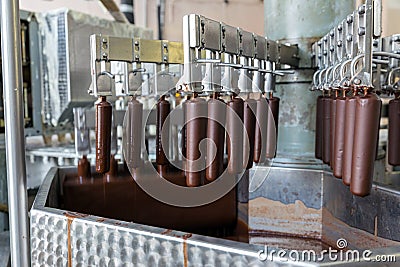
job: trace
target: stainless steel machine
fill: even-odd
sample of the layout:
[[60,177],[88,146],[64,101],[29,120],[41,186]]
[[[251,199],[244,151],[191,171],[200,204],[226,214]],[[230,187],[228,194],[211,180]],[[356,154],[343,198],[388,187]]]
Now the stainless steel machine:
[[[83,87],[77,94],[95,105],[65,109],[73,112],[76,166],[51,169],[46,175],[30,212],[30,228],[31,262],[33,266],[308,266],[347,265],[352,266],[397,265],[400,245],[399,216],[400,202],[396,168],[399,164],[398,133],[398,36],[380,38],[380,1],[368,0],[353,12],[353,4],[342,1],[301,1],[296,8],[290,1],[266,1],[267,38],[194,13],[183,17],[184,42],[173,42],[113,33],[92,35],[86,52],[90,70],[83,80],[91,77],[91,85]],[[381,98],[390,99],[395,96],[388,105],[388,142],[378,142],[386,111],[381,105]],[[307,17],[317,6],[322,14]],[[320,25],[314,29],[307,26],[317,21]],[[61,114],[52,121],[60,122]]]

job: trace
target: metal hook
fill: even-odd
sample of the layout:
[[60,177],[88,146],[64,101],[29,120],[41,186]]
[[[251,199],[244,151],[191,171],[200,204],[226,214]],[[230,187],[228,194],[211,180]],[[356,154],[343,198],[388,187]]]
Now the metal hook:
[[107,76],[110,78],[114,79],[115,78],[115,74],[114,76],[111,72],[107,71],[102,71],[98,76],[106,75]]

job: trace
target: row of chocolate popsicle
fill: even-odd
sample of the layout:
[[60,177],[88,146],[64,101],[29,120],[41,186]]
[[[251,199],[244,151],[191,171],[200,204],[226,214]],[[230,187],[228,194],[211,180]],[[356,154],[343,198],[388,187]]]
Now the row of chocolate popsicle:
[[360,90],[353,89],[349,90],[337,90],[330,96],[319,96],[317,100],[316,135],[315,156],[331,167],[334,176],[342,179],[343,183],[350,186],[350,190],[354,195],[363,196],[370,194],[374,170],[374,163],[376,158],[378,142],[381,110],[381,101],[375,93],[371,93],[367,88]]
[[[228,158],[227,171],[232,174],[236,174],[252,167],[253,162],[259,163],[266,159],[275,157],[276,152],[277,130],[279,103],[279,99],[271,94],[259,99],[245,99],[232,95],[226,104],[218,93],[214,93],[207,101],[195,94],[183,103],[183,110],[186,123],[182,129],[182,154],[188,160],[184,165],[187,186],[198,186],[215,180],[224,172],[225,138]],[[96,172],[105,174],[110,168],[110,155],[111,133],[112,107],[105,97],[100,97],[96,105]],[[126,148],[127,164],[134,168],[140,167],[141,157],[142,122],[143,106],[137,99],[133,98],[128,102],[126,120],[131,121],[126,126],[125,132],[128,146]],[[166,166],[170,164],[162,145],[162,135],[169,131],[162,131],[163,127],[169,127],[167,117],[171,110],[169,101],[163,95],[157,103],[156,111],[157,115],[156,150],[156,165],[161,166]],[[214,144],[208,141],[206,150],[208,155],[215,155],[214,159],[201,154],[199,148],[200,142],[206,138],[211,139]],[[247,132],[248,143],[243,141]]]

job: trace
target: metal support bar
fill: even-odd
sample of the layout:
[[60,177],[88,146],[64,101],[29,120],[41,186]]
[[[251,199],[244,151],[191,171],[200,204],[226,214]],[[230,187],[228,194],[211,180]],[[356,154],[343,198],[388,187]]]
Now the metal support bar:
[[2,58],[4,107],[7,171],[10,231],[11,265],[20,267],[30,266],[30,248],[29,243],[28,220],[27,190],[26,183],[25,154],[24,122],[23,117],[23,92],[20,33],[19,8],[19,2],[16,0],[1,1],[1,37]]

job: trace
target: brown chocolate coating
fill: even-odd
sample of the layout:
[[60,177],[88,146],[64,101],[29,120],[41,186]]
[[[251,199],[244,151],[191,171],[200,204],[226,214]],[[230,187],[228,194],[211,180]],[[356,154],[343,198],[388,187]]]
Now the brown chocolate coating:
[[112,177],[116,177],[118,173],[118,162],[116,160],[114,155],[112,154],[110,157],[110,168],[108,172],[107,171],[106,176]]
[[126,127],[126,140],[127,138],[126,145],[126,163],[132,168],[138,168],[141,164],[141,144],[143,128],[142,127],[143,104],[135,99],[131,99],[128,103],[126,115],[127,116]]
[[77,172],[78,170],[78,177],[81,178],[91,178],[91,172],[90,163],[87,158],[86,155],[83,155],[82,160],[81,158],[78,162]]
[[190,187],[194,187],[202,185],[204,180],[205,168],[205,148],[202,154],[200,152],[200,141],[206,138],[207,132],[207,103],[204,99],[200,98],[194,98],[186,102],[186,117],[187,121],[186,128],[186,133],[187,137],[186,142],[186,152],[187,156],[186,169],[186,184]]
[[333,97],[330,102],[331,106],[330,110],[331,114],[330,123],[330,166],[333,171],[335,164],[335,157],[334,153],[335,143],[334,144],[335,138],[335,133],[336,113],[336,97]]
[[[137,177],[132,177],[130,173],[126,171],[121,168],[117,175],[105,182],[102,175],[95,174],[93,179],[86,179],[81,183],[77,183],[76,174],[71,175],[67,175],[63,183],[63,208],[70,211],[99,216],[106,218],[120,220],[171,229],[197,233],[201,234],[208,230],[234,227],[236,223],[237,215],[236,187],[219,199],[209,204],[197,207],[182,207],[172,206],[159,201],[146,193],[137,182]],[[162,176],[166,179],[175,184],[180,184],[185,183],[184,176],[181,171],[174,169],[170,169],[166,166],[160,166],[166,169]],[[155,181],[159,180],[152,177],[142,177],[145,179]]]
[[389,120],[388,143],[388,161],[390,165],[396,166],[400,166],[400,99],[398,98],[390,101],[389,104]]
[[169,100],[168,102],[163,95],[157,103],[157,108],[156,113],[157,111],[156,130],[156,163],[159,165],[167,165],[169,162],[167,157],[168,153],[168,147],[164,148],[162,144],[162,139],[164,142],[169,139],[169,121],[167,118],[170,112],[170,105]]
[[181,143],[182,155],[185,159],[186,157],[186,137],[187,139],[186,130],[186,108],[187,102],[189,99],[189,98],[184,102],[182,104],[182,110],[183,114],[184,124],[182,127],[181,132]]
[[333,172],[334,176],[338,178],[342,178],[342,169],[343,155],[345,135],[345,127],[344,122],[345,124],[346,110],[346,97],[338,97],[336,100],[336,105],[335,128],[335,132],[333,152],[334,159]]
[[[224,148],[225,138],[225,131],[224,127],[226,119],[226,107],[225,103],[221,100],[212,98],[207,102],[208,108],[207,138],[213,141],[208,141],[207,145],[206,170],[206,177],[207,181],[213,181],[221,175],[223,171]],[[215,158],[211,157],[215,154]]]
[[359,96],[349,97],[346,99],[345,110],[345,117],[344,126],[345,130],[344,139],[343,153],[342,170],[342,180],[345,185],[350,185],[351,181],[352,163],[353,148],[354,138],[354,132],[355,128],[354,127],[356,112],[356,103]]
[[256,101],[257,108],[256,109],[256,125],[254,141],[254,162],[258,163],[264,161],[266,156],[266,148],[267,128],[267,124],[268,116],[265,115],[268,114],[268,104],[266,99],[265,98],[261,98]]
[[318,159],[322,159],[322,154],[323,148],[322,150],[323,124],[323,96],[319,95],[317,99],[316,112],[316,123],[315,142],[315,157]]
[[273,96],[268,99],[269,110],[270,109],[268,113],[268,119],[267,124],[268,122],[267,131],[266,152],[266,157],[269,158],[274,158],[276,155],[277,142],[278,132],[279,108],[279,104],[280,100],[278,97],[273,97]]
[[226,122],[227,138],[228,162],[228,172],[231,174],[235,174],[239,173],[243,171],[243,115],[244,103],[242,99],[238,97],[233,97],[227,104]]
[[112,107],[110,103],[106,101],[106,97],[101,97],[100,102],[96,104],[96,122],[95,126],[96,140],[96,172],[101,173],[105,173],[109,170],[110,166],[111,142],[111,137],[112,115]]
[[329,97],[324,97],[323,100],[323,150],[322,159],[324,163],[329,164],[330,164],[330,158],[331,154],[330,149],[331,142],[330,141],[330,136],[331,128],[330,130],[331,123],[330,125],[331,117],[331,100],[333,100]]
[[249,169],[253,166],[254,152],[255,137],[256,123],[256,117],[255,115],[257,107],[257,102],[253,99],[246,99],[244,102],[244,109],[243,118],[245,130],[244,134],[247,134],[248,142],[247,144],[245,137],[244,140],[244,168]]
[[352,163],[352,169],[350,189],[354,195],[365,196],[369,194],[371,190],[374,170],[374,164],[376,153],[376,147],[377,137],[379,133],[380,114],[381,106],[381,100],[374,94],[369,94],[356,100],[356,114],[354,128],[355,128],[354,135],[354,139]]

